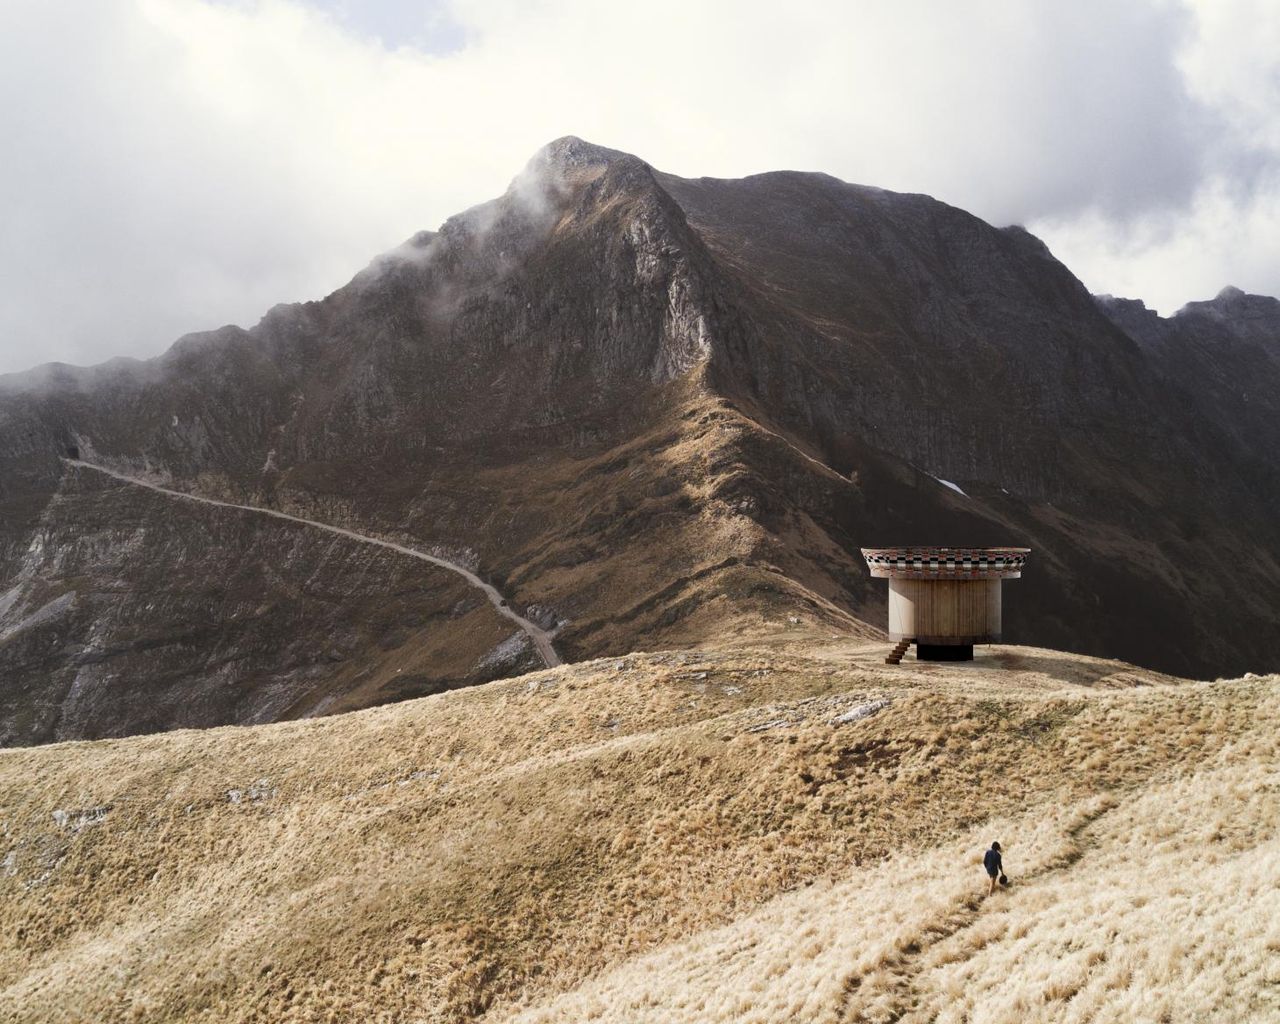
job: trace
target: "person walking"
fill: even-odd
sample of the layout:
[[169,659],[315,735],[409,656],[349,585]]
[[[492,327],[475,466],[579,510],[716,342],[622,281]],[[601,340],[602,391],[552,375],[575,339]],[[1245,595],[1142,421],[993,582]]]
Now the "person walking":
[[990,880],[989,895],[995,892],[999,884],[1003,871],[1000,842],[995,841],[985,853],[983,863]]

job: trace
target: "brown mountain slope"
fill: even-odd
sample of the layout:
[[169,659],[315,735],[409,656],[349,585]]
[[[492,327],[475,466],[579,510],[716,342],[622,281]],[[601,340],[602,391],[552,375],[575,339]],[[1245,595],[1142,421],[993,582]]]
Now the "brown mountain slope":
[[[995,230],[968,214],[929,199],[852,186],[821,175],[768,174],[733,182],[662,179],[736,285],[733,327],[710,366],[715,384],[759,421],[776,425],[837,471],[861,478],[867,464],[885,456],[916,471],[917,488],[897,502],[882,487],[866,493],[875,532],[889,543],[920,543],[921,532],[902,513],[908,503],[933,520],[924,536],[946,536],[949,543],[995,543],[1012,536],[1036,549],[1038,567],[1020,584],[1008,618],[1010,631],[1053,646],[1114,654],[1186,673],[1270,663],[1267,648],[1280,639],[1276,608],[1280,535],[1272,510],[1280,466],[1259,464],[1259,437],[1232,438],[1218,418],[1183,400],[1159,354],[1148,354],[1100,314],[1082,285],[1022,229]],[[1221,552],[1234,543],[1250,551],[1225,574]],[[1218,611],[1238,599],[1246,621],[1227,623]],[[936,484],[937,477],[960,485],[965,499]],[[1219,373],[1239,373],[1242,365],[1228,360]]]
[[[972,665],[882,664],[883,645],[836,642],[797,629],[740,646],[599,660],[350,715],[242,729],[218,729],[0,752],[0,1017],[17,1022],[413,1020],[426,1021],[982,1021],[1274,1019],[1277,935],[1275,756],[1280,723],[1280,677],[1190,684],[1118,663],[1024,647],[982,652]],[[985,901],[980,855],[994,837],[1002,840],[1014,888]]]
[[1271,665],[1280,635],[1280,538],[1254,458],[1213,418],[1182,402],[1152,355],[1103,316],[1079,283],[1026,232],[996,229],[941,203],[789,172],[731,181],[673,179],[624,154],[565,138],[539,152],[505,195],[415,237],[323,301],[275,308],[255,327],[186,337],[161,359],[85,370],[52,368],[0,382],[0,742],[20,743],[302,715],[393,700],[525,670],[533,663],[510,624],[448,577],[239,513],[200,513],[68,466],[58,458],[73,444],[85,459],[201,494],[277,509],[440,553],[473,567],[527,614],[557,628],[556,648],[570,660],[658,645],[695,645],[791,618],[871,636],[884,608],[856,553],[861,544],[1015,542],[1035,547],[1033,567],[1007,603],[1009,636],[1200,675]]

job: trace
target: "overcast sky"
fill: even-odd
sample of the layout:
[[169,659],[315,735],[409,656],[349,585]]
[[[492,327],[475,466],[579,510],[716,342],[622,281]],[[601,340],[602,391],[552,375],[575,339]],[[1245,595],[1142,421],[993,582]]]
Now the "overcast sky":
[[82,363],[159,352],[181,334],[230,322],[250,325],[274,303],[319,297],[346,281],[377,252],[501,190],[539,146],[566,133],[625,150],[675,174],[731,176],[782,168],[825,171],[847,180],[933,195],[1001,225],[1020,222],[1041,236],[1092,290],[1142,298],[1165,313],[1231,285],[1280,295],[1280,5],[1271,0],[888,0],[884,2],[704,0],[0,0],[0,373],[52,360]]

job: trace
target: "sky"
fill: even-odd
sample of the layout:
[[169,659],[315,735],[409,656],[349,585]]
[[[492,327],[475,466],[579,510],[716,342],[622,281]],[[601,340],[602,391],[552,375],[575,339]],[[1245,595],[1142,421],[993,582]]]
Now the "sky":
[[1166,315],[1227,285],[1280,296],[1280,2],[1252,0],[717,0],[0,0],[0,374],[54,360],[90,364],[114,355],[153,356],[186,332],[233,323],[249,326],[275,303],[322,297],[413,233],[501,192],[539,146],[568,133],[636,154],[667,172],[728,177],[779,169],[823,171],[849,181],[932,195],[1001,226],[1018,222],[1034,232],[1094,291],[1139,298]]

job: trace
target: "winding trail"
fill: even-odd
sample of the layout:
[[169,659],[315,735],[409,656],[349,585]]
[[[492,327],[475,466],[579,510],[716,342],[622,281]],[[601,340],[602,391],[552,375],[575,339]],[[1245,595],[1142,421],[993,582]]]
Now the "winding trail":
[[546,666],[550,668],[564,664],[551,643],[551,633],[515,612],[496,589],[469,570],[453,562],[409,547],[362,534],[343,528],[268,508],[232,503],[171,489],[78,459],[62,458],[67,465],[92,470],[120,481],[168,496],[212,506],[254,513],[299,524],[393,551],[448,570],[461,576],[469,583],[482,591],[498,613],[509,619],[528,635]]

